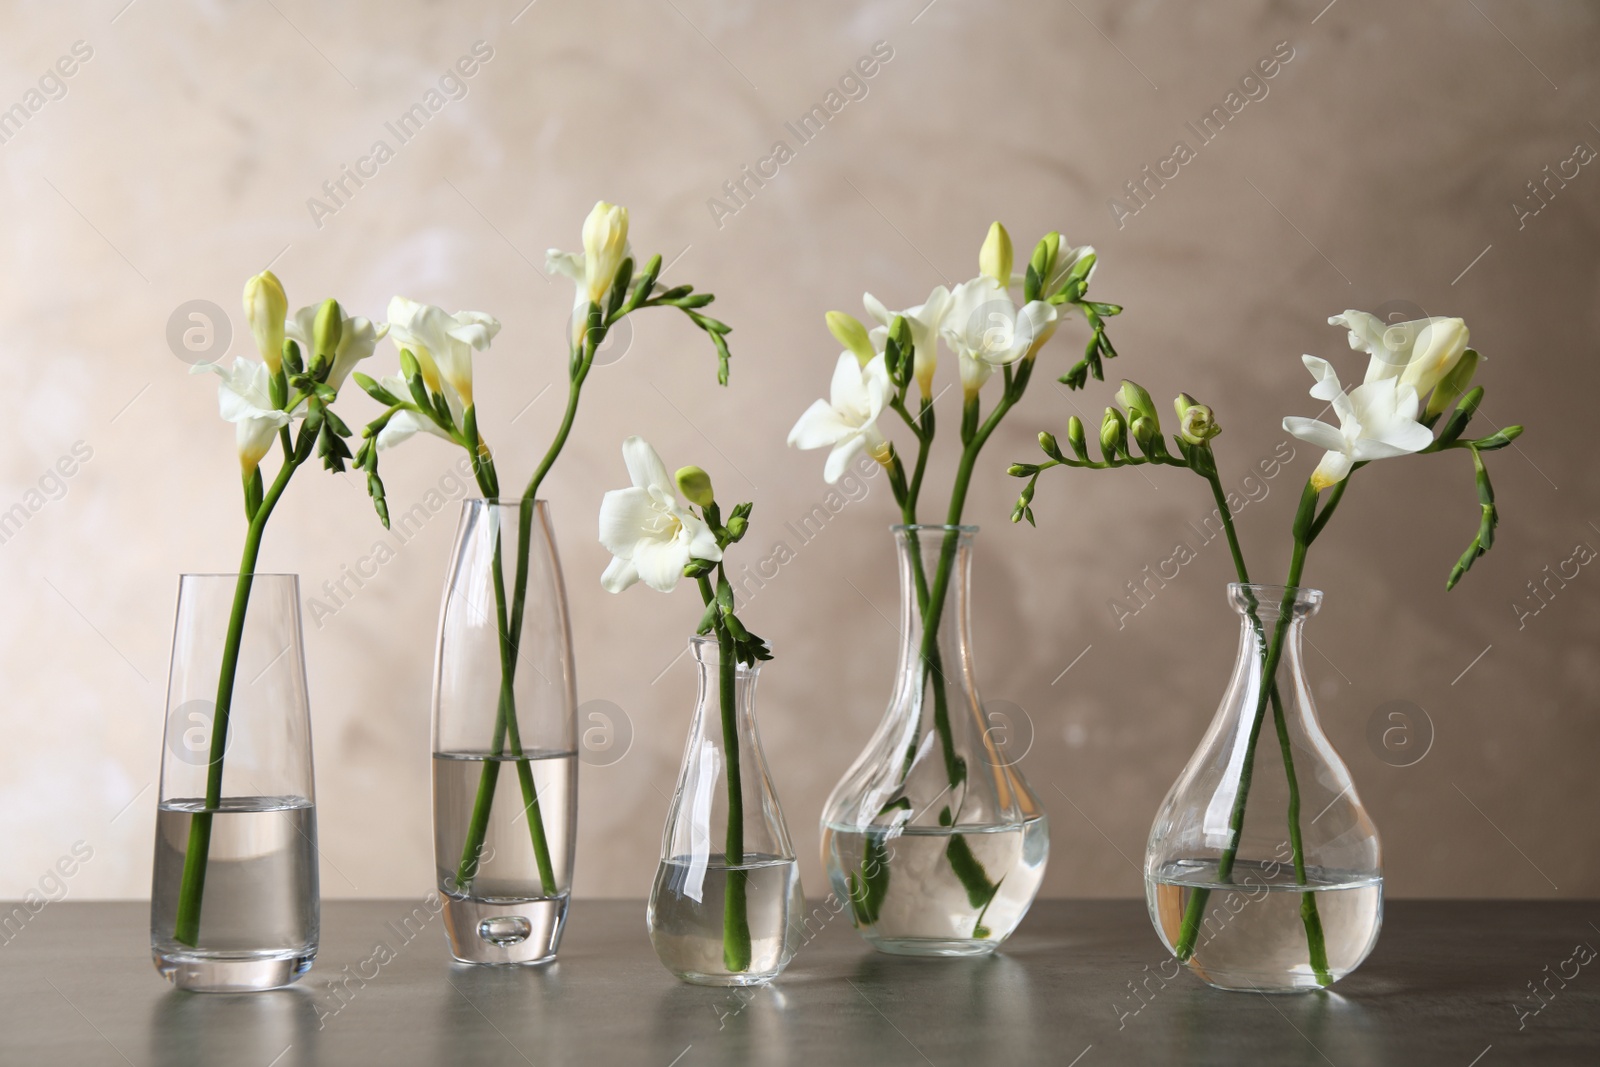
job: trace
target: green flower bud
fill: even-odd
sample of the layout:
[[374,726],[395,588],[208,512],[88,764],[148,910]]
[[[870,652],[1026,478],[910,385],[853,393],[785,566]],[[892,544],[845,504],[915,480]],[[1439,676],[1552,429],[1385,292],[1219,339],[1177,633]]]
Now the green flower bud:
[[856,356],[861,365],[865,366],[875,355],[867,330],[861,322],[849,314],[838,311],[829,311],[826,315],[826,321],[829,329],[837,340]]
[[1042,430],[1038,436],[1039,445],[1046,455],[1055,460],[1064,460],[1055,436]]
[[1180,417],[1179,435],[1186,443],[1199,446],[1221,433],[1221,428],[1216,423],[1211,409],[1203,404],[1192,403],[1184,409]]
[[1078,416],[1070,416],[1067,430],[1069,443],[1078,459],[1086,459],[1088,454],[1084,424]]
[[1160,427],[1150,419],[1142,415],[1132,420],[1131,431],[1134,440],[1145,455],[1151,455],[1159,448],[1160,440]]
[[1451,409],[1470,384],[1481,357],[1477,351],[1469,348],[1463,354],[1454,367],[1435,387],[1425,409],[1424,420],[1435,420],[1446,411]]
[[1127,454],[1127,426],[1124,416],[1117,408],[1107,406],[1100,430],[1099,439],[1103,455],[1107,462],[1115,461],[1119,454]]
[[1160,422],[1152,400],[1148,392],[1132,381],[1124,379],[1116,395],[1116,399],[1126,410],[1129,421],[1135,421],[1140,418],[1148,419],[1153,425],[1155,433],[1160,434]]
[[313,375],[319,377],[323,369],[332,367],[342,335],[342,311],[337,301],[329,297],[321,304],[314,321],[313,332],[313,350],[311,364]]
[[1174,409],[1179,419],[1182,420],[1186,411],[1190,408],[1198,404],[1198,401],[1187,393],[1180,393],[1174,400]]
[[714,503],[714,496],[710,477],[704,470],[696,466],[686,466],[676,471],[675,478],[678,489],[688,501],[701,507],[706,507]]

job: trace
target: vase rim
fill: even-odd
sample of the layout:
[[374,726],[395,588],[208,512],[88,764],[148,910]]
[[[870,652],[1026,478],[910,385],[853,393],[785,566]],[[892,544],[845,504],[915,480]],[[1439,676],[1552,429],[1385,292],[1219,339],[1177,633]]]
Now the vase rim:
[[[697,662],[711,666],[719,666],[721,661],[720,654],[720,644],[714,635],[695,634],[690,637],[688,643],[691,653]],[[736,670],[754,672],[760,669],[761,660],[754,664],[736,663]]]
[[[179,572],[180,580],[194,578],[216,578],[237,579],[242,572],[208,572]],[[299,572],[276,572],[256,571],[252,573],[252,579],[299,579]]]
[[[479,496],[461,498],[463,505],[492,505],[505,507],[520,506],[530,502],[521,497],[505,498],[506,497],[487,498]],[[543,507],[547,508],[549,504],[548,498],[534,498],[531,502],[536,508]]]
[[1302,609],[1314,609],[1320,605],[1324,595],[1321,589],[1303,586],[1290,586],[1272,583],[1247,583],[1231,582],[1226,585],[1230,600],[1236,604],[1248,596],[1254,598],[1261,609],[1278,610],[1287,599],[1292,607]]
[[908,524],[903,523],[891,525],[891,531],[896,533],[929,531],[948,532],[952,531],[964,534],[976,534],[980,529],[979,525],[963,524],[950,524],[924,523]]

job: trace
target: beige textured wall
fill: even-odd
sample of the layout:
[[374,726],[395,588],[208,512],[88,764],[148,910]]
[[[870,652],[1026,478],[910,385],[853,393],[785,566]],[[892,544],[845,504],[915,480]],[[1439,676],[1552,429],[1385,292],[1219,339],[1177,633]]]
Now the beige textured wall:
[[[732,388],[716,390],[704,338],[667,313],[643,316],[624,359],[595,373],[573,443],[549,484],[572,596],[581,698],[612,700],[632,719],[633,748],[619,764],[584,771],[577,892],[638,897],[647,891],[693,692],[686,660],[665,673],[698,613],[692,593],[604,595],[593,522],[601,492],[623,483],[619,439],[635,431],[758,504],[744,559],[762,558],[823,495],[820,455],[787,451],[783,433],[826,382],[837,351],[820,317],[870,291],[903,303],[971,274],[984,226],[1002,216],[1022,243],[1053,226],[1101,251],[1096,293],[1125,304],[1114,367],[1167,398],[1183,387],[1214,403],[1226,428],[1218,449],[1232,481],[1280,444],[1283,414],[1314,414],[1300,352],[1360,367],[1327,314],[1399,301],[1467,318],[1486,356],[1487,419],[1531,424],[1519,448],[1493,456],[1505,519],[1496,550],[1449,596],[1443,580],[1476,522],[1471,480],[1460,455],[1367,470],[1315,554],[1307,580],[1329,590],[1310,661],[1324,718],[1384,836],[1392,892],[1404,895],[1590,895],[1600,890],[1595,827],[1600,578],[1583,569],[1534,616],[1526,584],[1600,539],[1592,447],[1600,175],[1587,165],[1534,216],[1526,184],[1600,138],[1595,62],[1600,16],[1588,3],[1166,3],[982,4],[967,0],[787,5],[718,2],[352,3],[97,0],[94,4],[12,3],[0,19],[0,108],[13,105],[79,40],[93,55],[0,146],[1,509],[18,502],[77,441],[93,456],[1,546],[0,897],[20,896],[78,839],[95,850],[70,885],[83,898],[146,894],[175,575],[236,568],[242,533],[230,429],[216,418],[213,381],[190,378],[165,341],[167,317],[185,300],[213,300],[234,315],[234,354],[250,351],[236,303],[242,278],[272,262],[297,305],[329,293],[376,317],[393,293],[495,313],[506,327],[478,370],[485,425],[507,467],[526,472],[557,419],[569,288],[539,275],[546,246],[576,247],[580,218],[599,195],[631,206],[636,248],[678,258],[667,276],[715,291],[736,352]],[[1044,428],[1107,402],[1109,385],[1070,400],[1044,378],[989,448],[967,515],[982,526],[975,619],[984,692],[1024,708],[1037,736],[1023,765],[1053,820],[1048,895],[1133,895],[1148,821],[1210,718],[1235,648],[1224,551],[1211,546],[1120,630],[1108,603],[1209,509],[1201,483],[1177,473],[1058,476],[1041,489],[1037,531],[1005,522],[1016,485],[998,473]],[[454,520],[453,503],[308,639],[327,894],[413,895],[429,885],[428,695],[438,595]],[[812,892],[822,892],[815,815],[882,711],[893,669],[892,502],[880,477],[789,562],[748,611],[780,653],[760,684],[763,734]],[[269,529],[263,567],[301,572],[309,596],[382,539],[358,483],[305,471]],[[306,202],[356,160],[478,40],[494,56],[414,139],[319,227]],[[1107,200],[1160,159],[1280,41],[1294,59],[1171,181],[1119,227]],[[1241,520],[1259,574],[1283,574],[1293,499],[1315,456],[1303,447]],[[1368,719],[1389,700],[1425,708],[1435,735],[1421,762],[1396,768],[1366,742]],[[894,56],[814,141],[801,145],[786,129],[881,40]],[[456,457],[427,440],[390,459],[389,493],[398,510],[422,498]],[[796,151],[777,178],[718,221],[706,201],[783,139]],[[1062,364],[1084,336],[1075,322],[1053,349]]]

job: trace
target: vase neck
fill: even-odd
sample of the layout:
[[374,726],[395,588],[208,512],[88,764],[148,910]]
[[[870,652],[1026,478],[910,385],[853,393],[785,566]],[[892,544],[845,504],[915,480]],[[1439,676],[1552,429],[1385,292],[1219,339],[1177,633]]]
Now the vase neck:
[[[919,525],[895,527],[901,585],[900,631],[901,635],[899,665],[902,676],[919,676],[925,649],[936,648],[946,677],[971,674],[969,593],[972,552],[977,527]],[[933,629],[936,641],[928,643],[928,630]]]
[[1302,641],[1305,622],[1320,609],[1322,595],[1321,590],[1275,585],[1229,583],[1228,594],[1230,603],[1240,618],[1240,639],[1235,673],[1242,680],[1248,680],[1250,691],[1258,693],[1267,681],[1266,672],[1271,667],[1285,712],[1291,716],[1314,718],[1314,705],[1310,699],[1287,699],[1308,692],[1302,657]]
[[721,747],[729,743],[724,737],[722,706],[725,681],[731,681],[735,728],[747,744],[757,744],[754,729],[754,691],[760,665],[733,664],[731,670],[725,670],[722,651],[715,636],[697,636],[690,640],[690,651],[697,670],[698,685],[693,732]]

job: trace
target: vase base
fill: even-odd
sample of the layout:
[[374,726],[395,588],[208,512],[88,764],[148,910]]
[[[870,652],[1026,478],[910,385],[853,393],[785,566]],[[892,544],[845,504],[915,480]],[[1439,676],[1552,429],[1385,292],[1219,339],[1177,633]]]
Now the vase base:
[[316,956],[315,948],[284,953],[219,953],[155,951],[153,957],[157,970],[177,988],[195,992],[235,993],[260,991],[288,987],[309,971]]
[[995,940],[903,938],[879,938],[867,937],[868,944],[878,951],[890,955],[943,958],[985,956],[994,953],[999,946],[999,942]]
[[693,985],[711,987],[754,987],[768,984],[776,977],[778,972],[755,974],[740,973],[734,974],[706,974],[673,972],[681,981]]
[[569,896],[509,901],[446,897],[443,912],[445,930],[452,955],[458,962],[481,965],[530,965],[546,963],[555,959],[567,915]]

